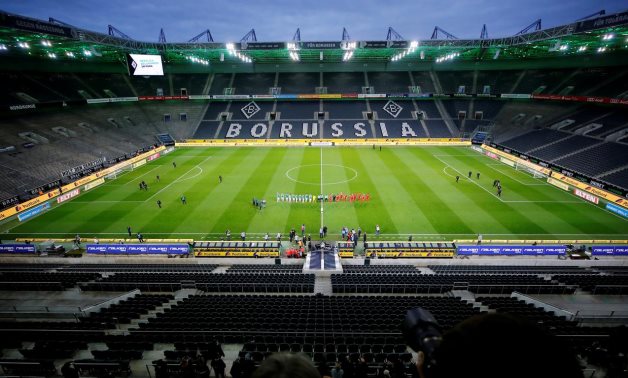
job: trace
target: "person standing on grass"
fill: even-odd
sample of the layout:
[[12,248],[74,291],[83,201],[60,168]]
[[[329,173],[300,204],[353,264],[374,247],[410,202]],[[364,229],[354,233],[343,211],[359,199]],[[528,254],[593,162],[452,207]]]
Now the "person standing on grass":
[[223,180],[221,175],[219,175],[219,183],[222,183]]
[[240,237],[241,235],[241,240],[244,241],[246,240],[246,235],[245,231],[242,231]]
[[176,162],[172,161],[174,162],[171,164],[173,164],[173,168],[176,168],[177,167]]
[[456,177],[456,183],[460,182],[459,181],[459,177],[460,178],[458,174]]
[[132,235],[132,233],[131,226],[127,226],[127,228],[128,236],[131,237]]
[[381,229],[380,228],[379,224],[377,224],[376,227],[376,236],[379,236],[380,234]]
[[468,174],[468,178],[471,178],[472,174],[472,171],[469,171]]
[[269,239],[269,235],[267,232],[264,237],[264,241],[268,241]]
[[158,207],[161,208],[162,208],[162,203],[158,198],[157,203]]
[[182,195],[181,197],[181,201],[184,206],[185,204],[186,206],[187,202],[185,195]]
[[227,229],[226,232],[226,240],[229,241],[231,240],[231,233],[230,229]]
[[497,192],[498,197],[501,197],[502,190],[501,186],[499,186]]
[[323,226],[323,237],[325,238],[327,236],[327,232],[328,230],[327,226]]
[[320,227],[319,230],[319,236],[322,240],[323,236],[323,227]]
[[160,182],[160,177],[158,174],[156,177],[157,182]]
[[480,179],[480,174],[478,171],[476,175],[477,179]]
[[302,224],[301,228],[301,232],[302,238],[305,234],[305,224]]

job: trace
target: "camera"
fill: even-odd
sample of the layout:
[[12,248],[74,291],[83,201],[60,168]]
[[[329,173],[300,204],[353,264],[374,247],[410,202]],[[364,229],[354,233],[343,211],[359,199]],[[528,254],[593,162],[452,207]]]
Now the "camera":
[[442,341],[442,332],[440,326],[432,314],[427,309],[419,308],[409,309],[401,326],[403,336],[406,343],[413,350],[416,352],[422,351],[425,356],[423,366],[423,370],[426,376],[430,377],[438,364],[434,357],[434,353]]

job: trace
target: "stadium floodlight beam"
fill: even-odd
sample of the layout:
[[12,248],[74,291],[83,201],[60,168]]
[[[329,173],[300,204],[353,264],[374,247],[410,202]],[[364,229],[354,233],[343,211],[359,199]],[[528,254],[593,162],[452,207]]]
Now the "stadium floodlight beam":
[[8,47],[4,44],[0,44],[0,51],[4,51],[8,50]]
[[41,43],[43,46],[48,47],[52,47],[52,46],[51,42],[46,40],[42,40]]
[[84,50],[83,53],[84,56],[89,57],[92,55],[92,52],[88,50]]
[[26,49],[30,49],[30,45],[26,42],[18,42],[18,47]]
[[234,43],[226,43],[226,47],[228,51],[232,52],[235,51],[235,47]]

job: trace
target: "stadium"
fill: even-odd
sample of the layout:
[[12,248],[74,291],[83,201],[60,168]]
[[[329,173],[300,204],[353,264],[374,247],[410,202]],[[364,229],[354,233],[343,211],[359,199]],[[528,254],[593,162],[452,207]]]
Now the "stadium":
[[[533,376],[625,377],[628,373],[628,260],[628,11],[600,12],[548,28],[539,19],[512,36],[491,38],[485,24],[479,38],[461,39],[436,25],[429,39],[406,39],[391,26],[380,40],[353,39],[345,27],[337,40],[302,40],[299,28],[288,41],[259,41],[253,28],[238,41],[215,41],[209,29],[184,42],[169,42],[162,28],[157,43],[134,39],[111,24],[105,34],[50,17],[43,19],[0,10],[0,365],[3,377],[248,377],[262,374],[275,358],[296,358],[322,376],[344,377],[449,377],[455,366],[469,376],[497,377],[464,365],[481,359],[505,376],[521,376],[512,371],[517,355],[539,357]],[[485,328],[462,331],[470,318],[490,322]]]

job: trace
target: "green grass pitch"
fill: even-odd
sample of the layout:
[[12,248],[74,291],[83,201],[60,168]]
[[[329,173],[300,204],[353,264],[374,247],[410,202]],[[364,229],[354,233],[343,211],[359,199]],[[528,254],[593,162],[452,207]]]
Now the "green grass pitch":
[[[304,222],[307,232],[317,237],[322,218],[332,237],[338,238],[342,226],[362,229],[373,237],[376,224],[381,225],[382,239],[405,240],[411,233],[415,240],[446,240],[475,238],[479,232],[487,239],[627,239],[628,221],[531,176],[511,168],[465,147],[385,147],[381,151],[369,147],[277,148],[256,147],[244,148],[180,148],[170,154],[104,184],[25,222],[11,221],[0,226],[4,239],[19,237],[71,237],[78,233],[85,238],[123,238],[128,225],[148,238],[169,238],[220,239],[229,228],[235,238],[241,231],[246,231],[250,239],[260,239],[266,231],[273,237],[278,232],[285,234],[293,227],[298,231]],[[322,217],[319,203],[276,203],[276,193],[318,194],[322,187],[323,193],[354,192],[370,193],[371,201],[367,203],[324,203]],[[258,211],[251,204],[253,197],[267,199],[267,208]],[[504,194],[498,199],[492,186],[494,179],[501,179]],[[149,186],[149,191],[140,191],[138,184],[143,179]],[[187,196],[187,205],[180,203],[181,194]],[[157,200],[162,201],[162,209],[157,208]],[[471,179],[466,176],[470,170],[474,173]],[[456,183],[455,175],[460,175],[460,182]]]

